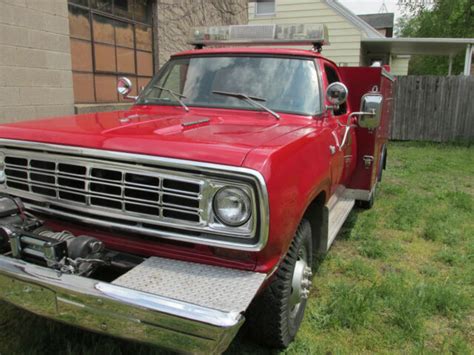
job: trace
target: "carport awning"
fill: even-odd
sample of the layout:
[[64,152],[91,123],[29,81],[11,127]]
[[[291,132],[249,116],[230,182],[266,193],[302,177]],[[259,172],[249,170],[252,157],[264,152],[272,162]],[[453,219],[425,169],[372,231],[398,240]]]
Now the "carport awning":
[[472,52],[474,45],[474,38],[364,38],[362,42],[363,49],[368,53],[389,53],[393,55],[432,55],[453,56],[466,50],[465,74],[469,76],[472,57]]
[[367,38],[362,40],[363,47],[369,52],[374,53],[391,53],[395,55],[441,55],[445,56],[454,55],[466,50],[468,45],[474,45],[474,39],[456,38]]

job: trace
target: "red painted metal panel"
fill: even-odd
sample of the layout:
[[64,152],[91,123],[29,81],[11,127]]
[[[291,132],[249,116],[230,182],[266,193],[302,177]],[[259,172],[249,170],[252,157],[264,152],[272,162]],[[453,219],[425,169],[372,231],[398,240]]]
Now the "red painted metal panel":
[[[3,138],[86,147],[107,150],[160,156],[237,166],[241,165],[248,152],[264,143],[307,124],[312,118],[284,114],[278,123],[270,113],[256,111],[228,110],[193,108],[187,114],[181,107],[165,106],[137,106],[128,111],[108,112],[21,122],[2,126],[0,136]],[[199,121],[204,119],[208,122],[196,125],[183,126],[183,123]]]
[[[360,109],[361,100],[363,95],[373,90],[374,86],[377,86],[384,98],[383,105],[381,123],[380,127],[371,131],[367,129],[358,127],[355,130],[355,134],[358,148],[357,157],[357,165],[348,187],[354,189],[371,190],[376,181],[376,178],[380,161],[380,157],[382,149],[388,140],[393,96],[392,85],[392,81],[382,75],[382,68],[364,67],[343,67],[339,69],[344,81],[348,87],[349,91],[349,100],[354,112]],[[368,170],[364,165],[363,157],[367,155],[374,157],[374,162]]]

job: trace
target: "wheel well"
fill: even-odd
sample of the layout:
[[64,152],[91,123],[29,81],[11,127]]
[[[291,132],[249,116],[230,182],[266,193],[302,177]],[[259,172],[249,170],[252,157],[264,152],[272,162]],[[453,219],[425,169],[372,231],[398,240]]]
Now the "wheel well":
[[326,199],[326,194],[323,190],[314,199],[308,207],[305,213],[303,218],[307,219],[310,223],[311,227],[313,242],[313,250],[315,251],[319,250],[322,235],[323,231],[323,212]]

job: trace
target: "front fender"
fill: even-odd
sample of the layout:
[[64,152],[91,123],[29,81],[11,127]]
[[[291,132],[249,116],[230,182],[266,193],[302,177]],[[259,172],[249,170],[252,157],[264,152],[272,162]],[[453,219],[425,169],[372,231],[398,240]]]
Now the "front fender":
[[256,271],[268,273],[274,270],[286,253],[298,226],[306,210],[315,197],[323,191],[329,196],[331,176],[330,162],[331,158],[329,147],[332,143],[330,130],[317,127],[306,127],[271,142],[252,151],[245,159],[244,166],[260,171],[266,181],[269,199],[270,219],[269,237],[267,245],[257,256],[257,262]]

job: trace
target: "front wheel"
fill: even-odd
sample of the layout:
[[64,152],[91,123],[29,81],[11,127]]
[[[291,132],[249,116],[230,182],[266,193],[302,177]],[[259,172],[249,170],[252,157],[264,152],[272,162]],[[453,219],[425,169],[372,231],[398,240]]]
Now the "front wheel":
[[285,258],[282,262],[272,282],[258,299],[252,304],[247,315],[249,327],[252,335],[256,340],[264,345],[276,348],[286,348],[293,340],[302,322],[311,284],[312,274],[311,270],[312,260],[312,236],[310,223],[306,220],[302,220]]

